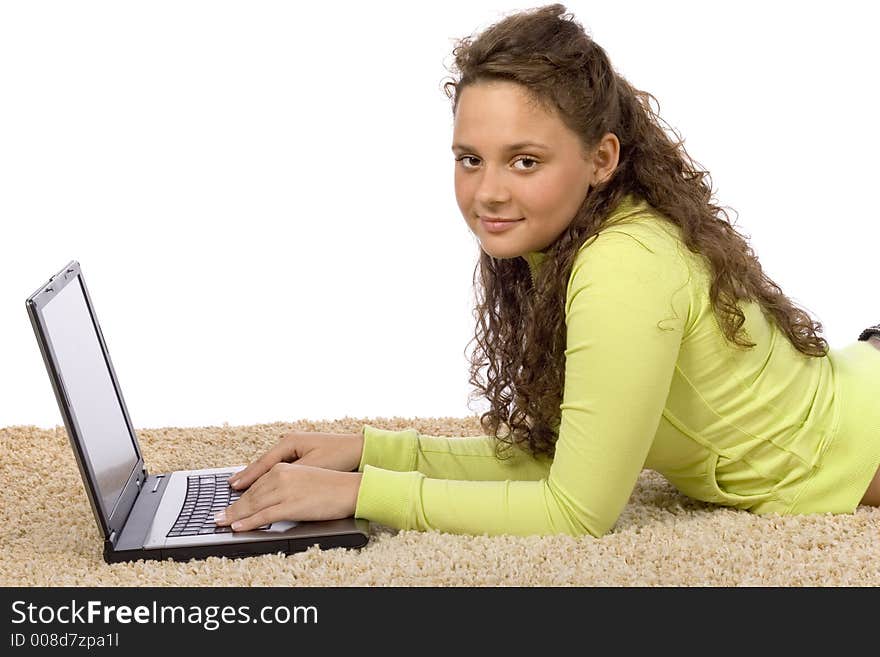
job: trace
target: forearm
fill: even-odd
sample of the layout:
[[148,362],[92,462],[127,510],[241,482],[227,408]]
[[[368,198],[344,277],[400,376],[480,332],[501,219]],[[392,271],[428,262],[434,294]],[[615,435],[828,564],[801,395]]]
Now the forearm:
[[363,472],[365,465],[401,472],[417,471],[431,478],[466,480],[539,480],[547,477],[552,460],[546,456],[536,457],[516,447],[505,452],[503,461],[495,456],[494,439],[489,436],[451,438],[418,434],[416,430],[391,431],[364,425],[365,440],[358,471]]
[[431,479],[418,472],[397,472],[368,466],[363,476],[355,509],[355,516],[402,530],[437,531],[459,534],[484,535],[548,535],[557,534],[602,536],[614,523],[614,518],[595,513],[593,509],[583,509],[574,504],[572,498],[546,480],[536,481],[466,481]]

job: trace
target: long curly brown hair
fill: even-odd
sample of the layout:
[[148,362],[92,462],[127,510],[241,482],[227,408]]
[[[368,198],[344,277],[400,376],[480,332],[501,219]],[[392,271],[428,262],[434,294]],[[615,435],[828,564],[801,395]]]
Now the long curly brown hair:
[[[578,248],[601,229],[603,221],[626,194],[635,194],[681,228],[687,249],[709,261],[714,277],[709,293],[716,317],[727,339],[740,347],[753,348],[756,344],[743,339],[745,316],[736,303],[739,298],[757,302],[801,353],[822,358],[828,351],[828,342],[818,335],[823,326],[790,301],[765,273],[745,238],[733,228],[724,209],[712,203],[711,176],[688,156],[681,139],[672,142],[660,124],[662,120],[651,108],[652,94],[636,89],[614,70],[605,51],[594,42],[561,3],[512,14],[474,37],[459,38],[454,49],[453,78],[442,85],[455,114],[461,91],[469,85],[496,80],[513,81],[529,92],[528,97],[557,116],[580,138],[586,153],[593,149],[607,132],[615,133],[620,143],[619,163],[611,177],[584,191],[584,200],[567,228],[544,252],[547,256],[533,279],[524,257],[497,259],[481,251],[474,273],[476,335],[477,346],[471,356],[470,383],[476,388],[468,400],[486,397],[492,408],[479,417],[483,430],[494,436],[496,458],[515,445],[525,445],[531,453],[553,456],[560,423],[564,376],[566,331],[564,313],[566,287]],[[479,371],[487,367],[485,382]]]

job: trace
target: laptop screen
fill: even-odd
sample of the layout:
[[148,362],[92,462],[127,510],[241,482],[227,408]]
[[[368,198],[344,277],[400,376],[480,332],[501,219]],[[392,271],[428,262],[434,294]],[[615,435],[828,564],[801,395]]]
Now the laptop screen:
[[97,494],[105,516],[109,518],[120,495],[139,459],[100,343],[95,325],[91,317],[80,280],[79,276],[66,284],[43,308],[44,324],[48,339],[55,353],[58,372],[69,402],[70,412],[79,428],[82,450],[96,478]]

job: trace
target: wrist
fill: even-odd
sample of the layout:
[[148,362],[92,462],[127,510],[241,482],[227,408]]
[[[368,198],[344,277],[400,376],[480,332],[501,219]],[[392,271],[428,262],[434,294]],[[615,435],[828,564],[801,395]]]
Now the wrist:
[[349,472],[355,473],[359,472],[360,464],[363,458],[364,444],[364,435],[362,430],[361,432],[348,434],[348,436],[353,442],[354,447],[352,456],[354,461],[354,466]]
[[356,511],[358,498],[363,474],[359,472],[355,472],[353,473],[349,473],[351,478],[351,492],[349,498],[349,502],[350,516],[354,516]]

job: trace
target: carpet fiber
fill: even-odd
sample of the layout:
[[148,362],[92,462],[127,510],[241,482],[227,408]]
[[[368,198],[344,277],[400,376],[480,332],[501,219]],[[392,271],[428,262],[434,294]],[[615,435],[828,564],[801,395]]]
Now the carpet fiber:
[[[314,548],[287,556],[278,554],[243,558],[106,564],[102,558],[102,544],[64,428],[42,429],[31,426],[0,427],[0,476],[2,480],[2,508],[0,512],[0,586],[696,586],[880,586],[880,508],[860,506],[852,515],[762,516],[699,502],[681,495],[656,472],[645,469],[615,528],[602,538],[561,536],[469,536],[398,530],[373,523],[370,542],[360,550]],[[477,418],[347,418],[337,421],[280,423],[245,426],[139,429],[138,436],[150,473],[251,462],[287,431],[354,432],[365,423],[388,429],[414,428],[428,435],[465,436],[480,434]]]

